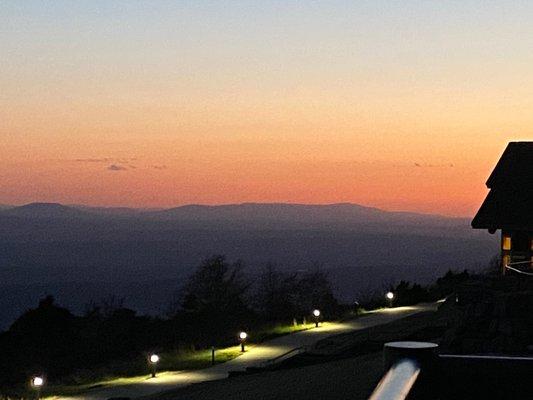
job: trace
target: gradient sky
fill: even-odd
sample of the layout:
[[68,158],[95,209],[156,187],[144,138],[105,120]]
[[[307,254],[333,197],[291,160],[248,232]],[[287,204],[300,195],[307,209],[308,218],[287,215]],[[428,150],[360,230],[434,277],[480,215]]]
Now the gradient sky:
[[354,202],[389,209],[472,216],[487,192],[484,183],[508,141],[533,139],[533,2],[446,1],[326,1],[322,2],[260,1],[11,1],[0,2],[0,203],[15,204],[42,201],[109,206],[164,207],[190,203],[277,202],[321,203]]

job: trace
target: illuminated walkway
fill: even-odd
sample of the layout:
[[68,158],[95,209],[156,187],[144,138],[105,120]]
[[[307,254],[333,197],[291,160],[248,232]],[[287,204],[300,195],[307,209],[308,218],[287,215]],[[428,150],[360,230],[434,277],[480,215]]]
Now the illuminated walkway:
[[246,352],[233,360],[205,369],[193,371],[161,372],[154,378],[140,379],[131,383],[115,385],[91,390],[83,394],[72,397],[53,397],[59,400],[106,400],[110,398],[132,398],[146,396],[192,384],[212,380],[225,379],[230,371],[245,371],[247,367],[262,366],[266,362],[299,348],[309,346],[327,337],[380,325],[424,311],[436,310],[436,303],[406,307],[401,307],[376,311],[363,317],[338,323],[325,323],[319,327],[279,337],[255,346],[248,346]]

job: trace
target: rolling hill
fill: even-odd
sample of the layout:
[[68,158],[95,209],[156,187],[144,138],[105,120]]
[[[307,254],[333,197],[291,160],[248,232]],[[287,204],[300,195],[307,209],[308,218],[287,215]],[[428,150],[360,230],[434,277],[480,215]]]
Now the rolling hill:
[[4,327],[26,308],[35,304],[40,297],[48,293],[56,294],[60,302],[80,312],[88,302],[110,296],[124,298],[125,304],[146,313],[157,313],[169,306],[184,280],[201,260],[214,254],[225,254],[230,260],[241,259],[246,263],[246,273],[253,277],[266,262],[275,262],[284,270],[299,271],[319,267],[329,271],[335,288],[342,299],[349,301],[400,279],[429,282],[449,269],[483,268],[497,251],[497,237],[484,232],[471,230],[468,219],[411,213],[391,212],[353,204],[311,205],[287,204],[241,204],[217,206],[192,205],[163,210],[110,209],[43,203],[37,203],[0,210],[0,328]]

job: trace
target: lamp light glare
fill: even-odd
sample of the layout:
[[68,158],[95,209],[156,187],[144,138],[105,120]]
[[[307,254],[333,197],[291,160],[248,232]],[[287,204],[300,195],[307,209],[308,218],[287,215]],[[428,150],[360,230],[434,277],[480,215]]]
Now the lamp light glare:
[[242,340],[245,340],[247,337],[248,336],[246,332],[242,331],[244,332],[240,332],[239,334],[239,338]]
[[158,363],[160,359],[158,355],[154,354],[150,356],[150,362],[154,364]]
[[319,317],[321,313],[320,314],[320,310],[316,309],[314,311],[313,309],[313,314],[315,317]]
[[33,380],[31,381],[32,385],[33,386],[38,388],[43,386],[44,384],[44,379],[41,377],[38,376],[31,379]]
[[390,292],[389,291],[386,295],[386,298],[390,300],[392,300],[394,297],[394,293]]

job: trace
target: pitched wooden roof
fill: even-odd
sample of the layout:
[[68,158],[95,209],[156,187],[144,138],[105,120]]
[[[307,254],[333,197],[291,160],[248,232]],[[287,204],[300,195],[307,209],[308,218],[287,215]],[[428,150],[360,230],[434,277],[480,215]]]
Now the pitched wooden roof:
[[528,230],[533,231],[533,142],[510,142],[486,183],[490,191],[472,222],[472,228],[493,230],[500,229]]

